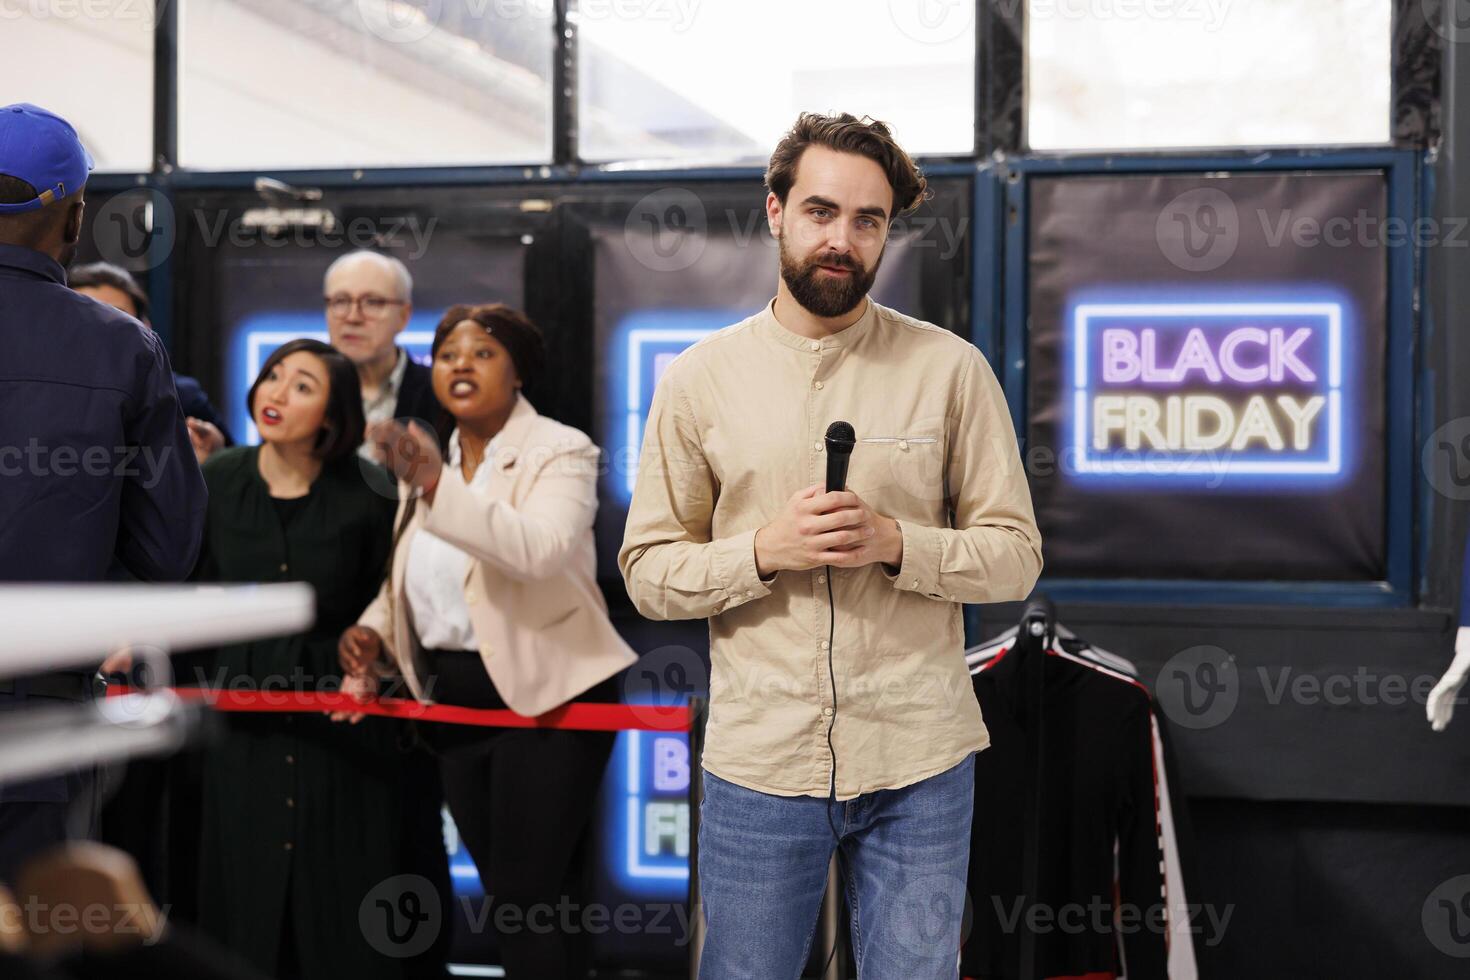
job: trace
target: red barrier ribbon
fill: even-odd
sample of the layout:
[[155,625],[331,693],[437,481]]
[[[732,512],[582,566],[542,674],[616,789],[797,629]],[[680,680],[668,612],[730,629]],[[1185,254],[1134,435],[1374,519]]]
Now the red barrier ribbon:
[[[219,690],[199,688],[170,688],[177,695],[185,700],[202,701],[218,711],[265,713],[320,713],[342,711],[402,719],[488,727],[535,728],[592,731],[644,730],[651,731],[687,731],[691,723],[688,707],[570,702],[539,716],[525,716],[507,709],[475,709],[456,706],[425,704],[412,699],[384,698],[362,701],[341,692],[270,690]],[[108,685],[108,696],[120,696],[134,691],[126,686]]]

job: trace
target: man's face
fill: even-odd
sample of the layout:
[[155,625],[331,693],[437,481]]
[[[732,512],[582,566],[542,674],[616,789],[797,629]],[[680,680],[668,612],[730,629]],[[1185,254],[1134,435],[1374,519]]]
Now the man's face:
[[325,284],[328,330],[331,344],[359,366],[385,360],[393,354],[397,336],[407,325],[412,310],[407,297],[402,295],[399,279],[387,264],[369,259],[347,262],[332,271]]
[[814,315],[827,318],[843,316],[858,306],[874,284],[886,241],[894,193],[881,166],[866,157],[815,146],[805,149],[798,164],[796,178],[783,206],[773,193],[767,199],[768,220],[780,246],[781,275],[794,299]]
[[130,296],[122,290],[109,285],[81,286],[75,291],[137,318],[138,314],[137,308]]

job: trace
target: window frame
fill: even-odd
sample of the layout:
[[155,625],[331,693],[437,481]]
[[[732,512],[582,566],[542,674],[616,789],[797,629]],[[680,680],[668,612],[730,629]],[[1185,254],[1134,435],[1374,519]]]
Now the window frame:
[[[971,175],[974,181],[970,295],[972,337],[1003,381],[1018,430],[1025,431],[1024,231],[1027,183],[1031,175],[1068,173],[1379,167],[1388,171],[1391,214],[1410,220],[1433,214],[1434,152],[1440,140],[1440,79],[1446,46],[1428,24],[1419,0],[1394,0],[1391,145],[1307,149],[1242,147],[1202,150],[1035,154],[1025,147],[1025,4],[1009,0],[976,0],[974,152],[965,156],[919,156],[926,173]],[[1424,255],[1403,248],[1390,255],[1387,381],[1389,471],[1412,476],[1388,482],[1387,575],[1378,583],[1258,583],[1041,580],[1055,598],[1110,602],[1388,607],[1413,605],[1431,586],[1420,578],[1432,554],[1432,493],[1414,458],[1415,437],[1430,431],[1427,369],[1419,360],[1420,331],[1431,315],[1414,307],[1424,287]],[[575,183],[589,188],[622,181],[704,182],[759,177],[760,168],[694,166],[632,171],[607,163],[588,165],[578,157],[575,17],[568,17],[577,0],[556,0],[551,163],[475,166],[201,171],[178,167],[178,4],[164,3],[154,29],[154,165],[149,173],[98,173],[89,184],[100,193],[146,187],[174,201],[183,192],[250,189],[260,176],[303,187],[525,186],[530,194],[543,184]],[[177,255],[171,255],[151,270],[155,327],[167,343],[173,339]],[[1408,78],[1404,65],[1429,63],[1417,78]]]

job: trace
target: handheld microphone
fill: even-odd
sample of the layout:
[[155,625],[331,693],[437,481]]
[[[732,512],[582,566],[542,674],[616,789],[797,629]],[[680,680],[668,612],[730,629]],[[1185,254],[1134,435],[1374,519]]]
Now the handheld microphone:
[[854,427],[846,421],[835,421],[828,427],[825,437],[825,446],[827,458],[826,491],[831,492],[844,490],[850,458],[856,442]]
[[[837,716],[838,703],[833,654],[835,647],[835,600],[833,594],[834,571],[829,564],[825,577],[828,595],[829,617],[829,637],[826,645],[832,703],[828,719],[827,740],[831,761],[831,768],[827,814],[839,870],[838,879],[851,880],[850,872],[844,865],[840,835],[832,815],[836,800],[837,772],[838,761],[832,736]],[[844,491],[850,459],[856,442],[854,427],[847,421],[837,421],[830,424],[825,434],[825,448],[827,456],[826,492]],[[827,965],[823,967],[822,975],[827,976],[838,945],[834,943]]]

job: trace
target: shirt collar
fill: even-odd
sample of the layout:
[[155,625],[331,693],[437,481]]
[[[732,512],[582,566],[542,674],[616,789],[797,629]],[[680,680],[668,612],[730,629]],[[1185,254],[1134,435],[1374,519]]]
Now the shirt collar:
[[816,352],[850,346],[861,340],[877,320],[877,305],[868,297],[863,298],[868,307],[859,319],[839,332],[820,339],[814,339],[800,335],[788,329],[779,322],[774,313],[775,298],[768,302],[762,312],[757,315],[758,327],[767,336],[788,347],[809,352]]
[[[462,459],[462,452],[460,438],[460,430],[456,427],[450,435],[446,449],[445,458],[447,463],[454,469],[459,469]],[[476,477],[480,477],[481,471],[487,470],[494,459],[494,454],[504,430],[496,434],[487,444],[480,466],[476,469]]]
[[365,409],[370,412],[374,409],[383,406],[392,406],[396,402],[406,370],[408,363],[408,356],[402,348],[396,348],[397,358],[393,369],[380,387],[377,395],[366,401]]
[[62,285],[66,285],[66,274],[61,265],[48,255],[24,247],[0,244],[0,274],[18,272],[24,274],[28,278],[48,279]]
[[397,348],[397,357],[394,368],[385,383],[384,388],[396,394],[400,388],[405,375],[409,359],[406,351],[401,348]]
[[[492,470],[507,470],[514,466],[531,424],[539,416],[534,407],[524,395],[518,392],[516,403],[509,418],[487,445],[481,465],[477,468],[474,481],[478,482]],[[452,432],[445,450],[445,462],[457,470],[461,462],[460,431],[457,426]]]

